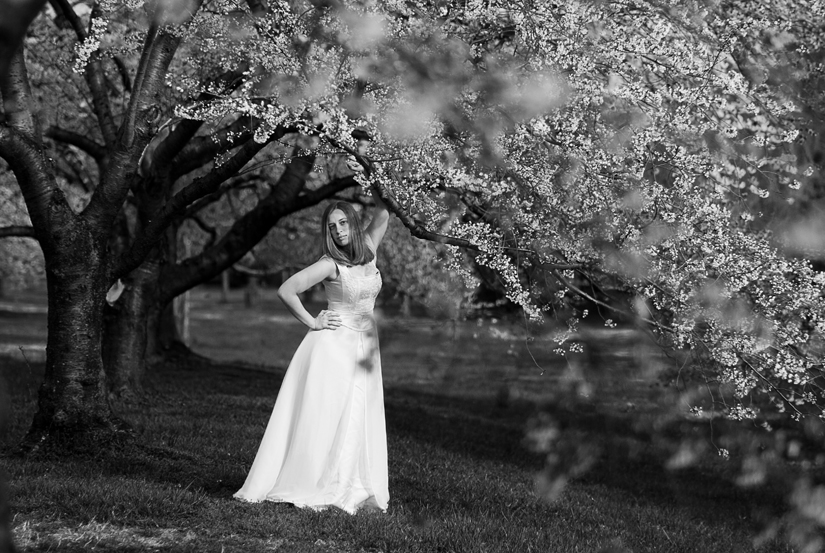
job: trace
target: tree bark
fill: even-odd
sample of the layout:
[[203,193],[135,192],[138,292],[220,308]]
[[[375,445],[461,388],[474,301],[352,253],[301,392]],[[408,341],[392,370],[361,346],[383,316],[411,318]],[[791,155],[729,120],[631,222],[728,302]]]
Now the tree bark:
[[157,281],[159,273],[159,263],[156,255],[152,255],[126,278],[124,292],[109,310],[110,316],[105,330],[104,355],[109,393],[118,398],[129,398],[139,394],[146,371],[147,341],[149,331],[147,323],[151,312],[157,302]]
[[28,434],[22,444],[23,451],[53,450],[64,452],[79,450],[94,450],[125,434],[126,426],[114,416],[108,402],[101,351],[103,306],[108,284],[108,273],[105,261],[105,240],[81,218],[75,216],[66,204],[51,205],[50,227],[53,231],[45,247],[48,300],[48,319],[47,356],[44,381],[39,391],[38,409]]

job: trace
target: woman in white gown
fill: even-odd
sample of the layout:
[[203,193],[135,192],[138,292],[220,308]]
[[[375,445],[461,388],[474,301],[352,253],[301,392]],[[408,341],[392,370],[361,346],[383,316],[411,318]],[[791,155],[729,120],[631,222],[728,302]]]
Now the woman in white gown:
[[[326,208],[322,221],[324,257],[290,278],[279,288],[278,295],[295,317],[309,328],[288,368],[257,454],[244,484],[233,497],[250,502],[269,501],[292,503],[297,506],[318,509],[334,506],[353,514],[362,507],[386,510],[389,498],[386,438],[381,366],[377,333],[372,313],[375,299],[381,287],[381,276],[375,264],[376,250],[386,231],[389,216],[386,206],[376,197],[376,208],[369,226],[362,230],[357,212],[347,202],[335,202]],[[314,318],[303,306],[298,294],[323,281],[329,307]]]

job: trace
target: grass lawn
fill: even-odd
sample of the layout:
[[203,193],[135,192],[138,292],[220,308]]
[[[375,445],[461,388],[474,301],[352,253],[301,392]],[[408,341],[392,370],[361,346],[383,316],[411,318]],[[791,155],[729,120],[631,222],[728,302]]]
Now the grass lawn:
[[[752,552],[762,521],[774,515],[781,501],[767,492],[746,492],[730,484],[722,460],[676,472],[663,469],[670,453],[643,430],[673,397],[652,384],[645,367],[628,359],[649,356],[615,344],[598,352],[598,364],[610,367],[585,390],[571,385],[571,367],[550,354],[552,347],[538,339],[527,352],[515,326],[468,323],[454,327],[429,321],[384,320],[382,339],[390,465],[390,507],[387,513],[308,512],[284,504],[247,504],[230,499],[245,478],[271,410],[286,363],[303,333],[270,298],[248,311],[237,302],[218,305],[203,290],[192,299],[194,348],[223,361],[159,367],[150,375],[145,395],[137,402],[115,405],[117,412],[135,428],[139,444],[85,458],[37,459],[0,458],[10,484],[15,541],[22,551],[70,551],[489,552]],[[524,437],[530,420],[540,412],[553,419],[565,434],[595,447],[592,467],[570,481],[556,501],[546,502],[535,494],[535,480],[546,458],[527,449]],[[26,429],[32,415],[43,364],[0,356],[0,404],[5,404],[6,425],[0,434],[0,448],[8,451]],[[792,551],[779,541],[766,541],[758,551]],[[570,394],[590,397],[589,401],[571,401]]]

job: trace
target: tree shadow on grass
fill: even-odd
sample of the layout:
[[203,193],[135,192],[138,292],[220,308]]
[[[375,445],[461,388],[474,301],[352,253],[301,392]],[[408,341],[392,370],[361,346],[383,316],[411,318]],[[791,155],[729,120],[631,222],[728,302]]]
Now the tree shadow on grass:
[[[536,474],[545,466],[546,455],[530,451],[525,443],[525,431],[530,418],[543,411],[554,420],[561,432],[598,447],[592,466],[571,484],[570,490],[604,488],[616,492],[636,504],[684,508],[686,516],[716,524],[721,520],[775,516],[783,502],[782,493],[768,489],[744,491],[736,487],[725,474],[693,468],[675,471],[664,468],[673,444],[683,437],[673,428],[670,435],[656,434],[631,416],[623,417],[598,411],[593,405],[571,403],[564,399],[539,406],[532,402],[516,400],[503,404],[494,397],[464,397],[414,388],[388,387],[385,395],[388,433],[390,442],[390,476],[394,501],[425,510],[433,516],[465,508],[471,512],[475,502],[503,503],[508,500],[506,486],[493,489],[491,480],[456,480],[409,478],[404,472],[403,460],[392,456],[403,447],[421,457],[417,445],[434,454],[444,452],[494,467],[499,475],[507,473]],[[209,428],[208,416],[220,407],[216,402],[237,401],[238,408],[220,406],[222,417],[238,417],[216,426],[215,443],[238,438],[230,435],[249,425],[264,426],[281,380],[280,371],[262,371],[220,364],[158,367],[152,375],[143,404],[130,407],[141,411],[178,406],[185,420],[202,419],[204,428]],[[77,459],[78,472],[91,459],[95,474],[143,479],[171,487],[180,486],[197,488],[212,497],[228,499],[242,484],[257,446],[256,438],[243,438],[245,452],[226,459],[213,451],[198,451],[154,441],[151,445],[136,443],[87,459]],[[15,406],[31,410],[37,388],[29,381],[39,372],[21,363],[3,368]],[[448,458],[442,467],[437,460],[431,470],[451,471]],[[15,432],[25,431],[20,420]],[[525,498],[516,500],[524,508]]]
[[[656,431],[634,419],[600,412],[591,405],[565,405],[565,401],[538,405],[525,401],[512,401],[505,407],[498,407],[495,398],[470,399],[402,389],[389,389],[387,393],[387,419],[389,436],[405,436],[480,461],[490,461],[537,473],[545,467],[546,455],[529,450],[525,437],[528,421],[540,412],[549,415],[561,431],[584,445],[591,445],[595,455],[589,468],[570,485],[609,488],[625,496],[632,503],[686,508],[692,517],[716,524],[720,518],[765,520],[781,516],[785,492],[781,487],[744,489],[735,485],[729,470],[715,470],[694,466],[671,470],[666,467],[668,459],[684,438],[711,439],[701,435],[709,429],[697,425],[671,426],[662,431]],[[437,490],[428,490],[428,501],[437,496]]]

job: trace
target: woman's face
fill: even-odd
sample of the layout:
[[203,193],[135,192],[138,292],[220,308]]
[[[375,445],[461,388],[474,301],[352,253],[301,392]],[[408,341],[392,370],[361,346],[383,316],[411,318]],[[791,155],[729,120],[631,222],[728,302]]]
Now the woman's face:
[[350,230],[348,218],[344,212],[339,209],[335,209],[330,214],[327,222],[328,228],[335,244],[340,247],[348,246],[350,237]]

